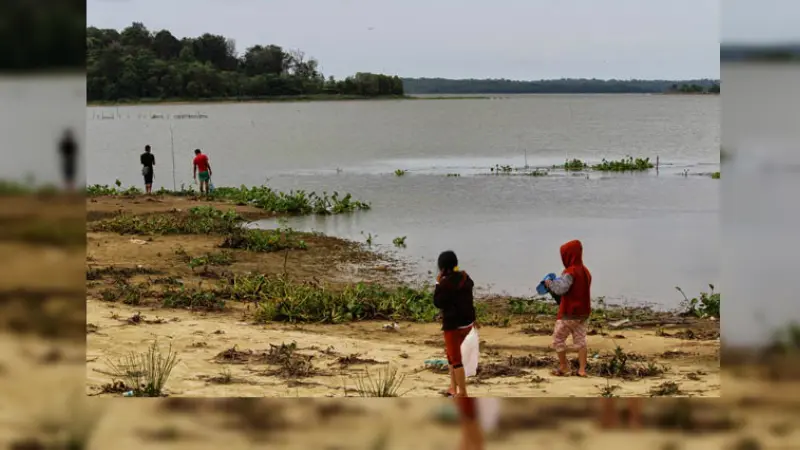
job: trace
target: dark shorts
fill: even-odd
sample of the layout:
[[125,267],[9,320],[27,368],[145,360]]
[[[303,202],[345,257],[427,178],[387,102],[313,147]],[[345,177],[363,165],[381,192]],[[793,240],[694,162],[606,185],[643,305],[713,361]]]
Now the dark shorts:
[[472,329],[472,325],[468,327],[444,331],[445,348],[449,364],[455,368],[462,367],[461,345],[466,337]]
[[70,182],[74,181],[76,174],[76,165],[74,159],[68,159],[63,162],[62,167],[62,172],[64,176],[65,180]]
[[143,174],[144,180],[145,185],[152,185],[153,182],[154,172],[152,168],[149,168],[149,170],[143,170]]

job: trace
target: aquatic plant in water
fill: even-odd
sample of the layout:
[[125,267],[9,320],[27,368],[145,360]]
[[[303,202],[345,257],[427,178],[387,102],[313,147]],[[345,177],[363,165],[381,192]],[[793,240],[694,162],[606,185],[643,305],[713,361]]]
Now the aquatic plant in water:
[[600,171],[620,172],[631,171],[642,171],[651,169],[655,166],[650,162],[649,158],[634,158],[628,155],[628,157],[618,160],[609,161],[604,158],[601,163],[593,166],[592,169]]

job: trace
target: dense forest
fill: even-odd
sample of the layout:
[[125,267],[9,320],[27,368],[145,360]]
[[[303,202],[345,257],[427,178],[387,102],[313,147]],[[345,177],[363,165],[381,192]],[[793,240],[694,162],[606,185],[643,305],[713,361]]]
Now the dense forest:
[[68,0],[22,1],[0,1],[0,42],[3,42],[3,50],[0,54],[0,72],[19,72],[65,70],[84,70],[86,54],[84,43],[85,30],[86,0]]
[[198,37],[177,38],[168,30],[152,32],[141,23],[134,23],[121,31],[91,27],[86,28],[87,76],[87,101],[116,101],[154,99],[241,99],[273,97],[330,95],[362,97],[400,96],[404,94],[402,81],[396,76],[366,73],[358,73],[340,81],[330,77],[326,79],[319,69],[319,62],[298,50],[287,50],[277,45],[258,45],[248,48],[240,55],[236,50],[234,41],[223,36],[206,33]]
[[736,61],[769,62],[795,62],[800,61],[800,44],[753,45],[722,44],[720,51],[720,57],[721,61],[729,62]]
[[688,80],[613,80],[591,79],[568,79],[529,81],[521,81],[502,79],[462,79],[424,78],[404,78],[403,82],[406,94],[512,94],[535,93],[661,93],[670,92],[693,93],[720,93],[719,80],[706,79]]

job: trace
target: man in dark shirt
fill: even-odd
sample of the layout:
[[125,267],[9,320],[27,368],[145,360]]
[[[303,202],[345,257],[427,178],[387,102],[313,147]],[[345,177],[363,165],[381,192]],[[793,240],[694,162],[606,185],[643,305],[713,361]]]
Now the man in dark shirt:
[[145,145],[145,151],[140,157],[140,161],[143,167],[142,172],[144,179],[147,195],[151,194],[154,174],[155,156],[151,153],[151,149],[150,145]]
[[74,191],[74,187],[76,172],[76,164],[78,147],[71,129],[66,129],[59,143],[59,150],[62,160],[62,171],[66,188],[70,192]]

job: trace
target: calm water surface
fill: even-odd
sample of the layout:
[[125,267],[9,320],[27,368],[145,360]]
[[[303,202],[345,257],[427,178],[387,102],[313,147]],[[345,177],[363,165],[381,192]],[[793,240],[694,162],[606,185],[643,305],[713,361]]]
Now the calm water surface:
[[[349,192],[374,206],[370,212],[331,217],[303,217],[290,220],[291,226],[363,241],[371,233],[380,249],[392,251],[411,263],[418,278],[428,280],[438,252],[452,248],[481,287],[496,293],[529,294],[543,274],[560,269],[559,245],[575,237],[585,242],[585,261],[594,274],[594,293],[620,301],[647,302],[673,308],[681,298],[674,286],[694,293],[719,280],[718,196],[720,182],[698,174],[719,170],[719,97],[644,95],[532,95],[495,99],[146,106],[88,109],[88,183],[141,184],[138,156],[146,143],[152,145],[157,159],[155,186],[173,187],[172,148],[176,159],[174,185],[191,182],[191,151],[198,146],[210,155],[216,185],[267,184],[278,189]],[[566,157],[595,161],[626,156],[660,157],[662,171],[645,174],[572,176],[555,172],[545,177],[487,176],[488,168],[497,164],[544,166],[562,163]],[[407,249],[395,250],[390,243],[396,236],[407,236]],[[409,170],[405,177],[394,176],[394,169]],[[179,119],[180,114],[206,117],[198,119]],[[445,173],[460,173],[461,177],[446,177]],[[688,169],[689,177],[678,175]]]
[[797,88],[800,71],[799,65],[740,64],[728,63],[721,66],[726,92],[724,102],[725,114],[723,124],[725,149],[734,155],[726,165],[722,185],[722,234],[725,245],[721,252],[726,290],[726,298],[723,309],[723,338],[726,343],[744,344],[769,339],[774,329],[792,322],[800,323],[800,305],[797,286],[793,281],[797,278],[800,249],[800,152],[800,131],[797,120],[800,115],[800,92]]

